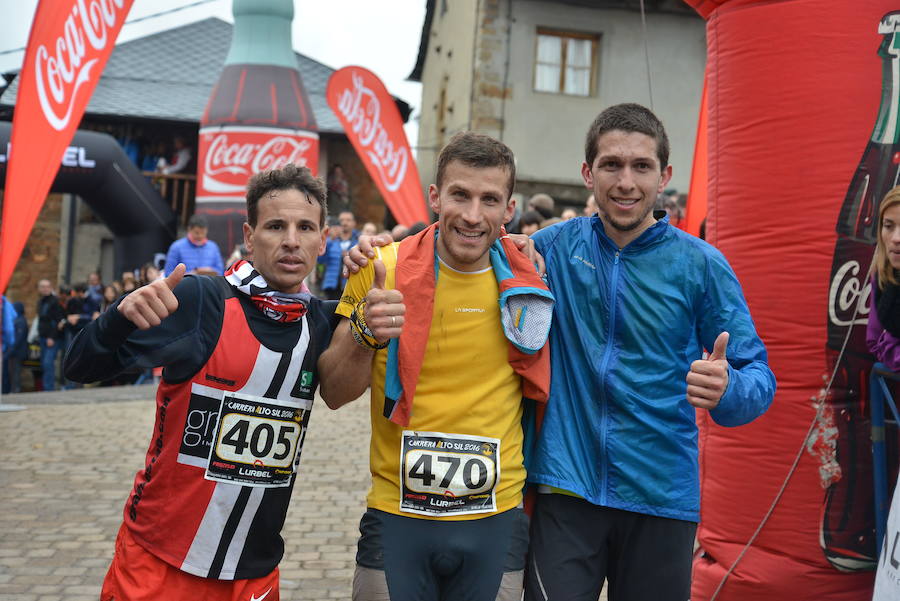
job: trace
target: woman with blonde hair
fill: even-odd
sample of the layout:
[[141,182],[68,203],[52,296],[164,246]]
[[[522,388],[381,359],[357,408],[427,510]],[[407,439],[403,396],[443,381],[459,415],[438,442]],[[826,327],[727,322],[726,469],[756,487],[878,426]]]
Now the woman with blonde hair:
[[883,200],[879,208],[876,249],[872,267],[872,292],[870,296],[870,308],[866,339],[868,348],[878,360],[894,371],[900,371],[900,185],[890,190]]

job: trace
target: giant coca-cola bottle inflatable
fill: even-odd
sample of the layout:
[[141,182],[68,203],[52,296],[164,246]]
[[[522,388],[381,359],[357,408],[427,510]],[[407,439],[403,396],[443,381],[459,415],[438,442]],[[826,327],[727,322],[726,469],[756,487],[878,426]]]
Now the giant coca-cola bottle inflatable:
[[292,0],[233,0],[234,29],[230,50],[223,70],[209,100],[202,119],[199,140],[196,212],[206,216],[210,224],[209,235],[227,255],[242,239],[242,225],[246,218],[245,187],[248,179],[255,173],[293,163],[307,166],[316,174],[318,162],[318,137],[315,119],[296,64],[296,58],[292,49],[291,25],[294,10]]
[[826,352],[829,376],[837,368],[825,409],[836,433],[835,446],[836,464],[832,464],[833,480],[827,489],[821,527],[821,543],[826,557],[838,570],[873,570],[877,556],[875,536],[868,380],[873,361],[867,350],[865,336],[871,290],[868,273],[877,237],[877,218],[880,201],[890,189],[897,185],[900,165],[900,150],[898,121],[900,80],[900,10],[885,16],[878,25],[878,32],[884,36],[878,51],[883,63],[882,98],[872,134],[849,186],[839,214],[829,290]]

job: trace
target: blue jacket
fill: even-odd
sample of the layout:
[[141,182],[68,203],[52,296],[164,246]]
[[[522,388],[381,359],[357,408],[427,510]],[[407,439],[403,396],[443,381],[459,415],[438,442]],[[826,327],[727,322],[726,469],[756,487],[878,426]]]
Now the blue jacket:
[[359,234],[357,230],[353,230],[351,236],[348,240],[344,240],[339,237],[334,239],[330,238],[327,240],[326,249],[323,255],[319,257],[318,262],[324,264],[325,268],[324,274],[320,288],[324,290],[328,290],[337,289],[342,291],[346,283],[346,279],[341,276],[342,272],[342,261],[343,253],[357,244]]
[[184,237],[173,242],[169,247],[164,268],[164,276],[168,277],[179,263],[185,263],[187,274],[200,267],[211,267],[219,274],[224,273],[224,266],[220,249],[214,241],[208,239],[206,243],[199,246],[192,243],[188,238]]
[[17,313],[12,304],[5,296],[2,296],[2,319],[2,352],[4,360],[8,355],[7,350],[12,348],[15,343],[15,321]]
[[550,397],[527,480],[571,491],[597,505],[687,521],[699,521],[698,439],[694,408],[686,400],[686,376],[693,360],[700,359],[704,348],[711,349],[718,334],[727,330],[731,337],[726,353],[729,364],[729,385],[711,416],[719,425],[734,426],[748,423],[766,411],[774,395],[776,383],[735,274],[718,249],[669,225],[665,217],[620,251],[607,235],[599,218],[577,218],[539,231],[533,236],[538,250],[545,257],[550,288],[557,300],[551,331],[552,380]]

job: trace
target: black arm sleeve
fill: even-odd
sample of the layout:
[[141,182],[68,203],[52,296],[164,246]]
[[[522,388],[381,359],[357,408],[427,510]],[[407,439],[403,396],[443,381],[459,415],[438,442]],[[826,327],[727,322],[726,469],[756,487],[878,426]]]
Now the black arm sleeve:
[[140,330],[117,310],[118,302],[85,327],[74,339],[66,354],[64,366],[66,377],[76,382],[91,382],[110,378],[129,368],[166,367],[166,380],[174,382],[185,381],[195,374],[207,361],[218,341],[224,313],[223,295],[213,279],[208,277],[188,276],[173,291],[180,305],[177,310],[162,321],[161,325],[145,330]]

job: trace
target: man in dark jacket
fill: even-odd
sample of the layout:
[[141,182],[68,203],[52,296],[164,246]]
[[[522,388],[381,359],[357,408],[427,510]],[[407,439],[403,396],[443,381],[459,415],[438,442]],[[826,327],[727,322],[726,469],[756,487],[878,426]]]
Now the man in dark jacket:
[[42,378],[43,390],[48,391],[56,389],[56,359],[61,340],[61,323],[65,318],[65,313],[56,295],[49,280],[43,279],[38,282],[38,291],[40,296],[37,303],[38,325],[38,333],[40,337]]

